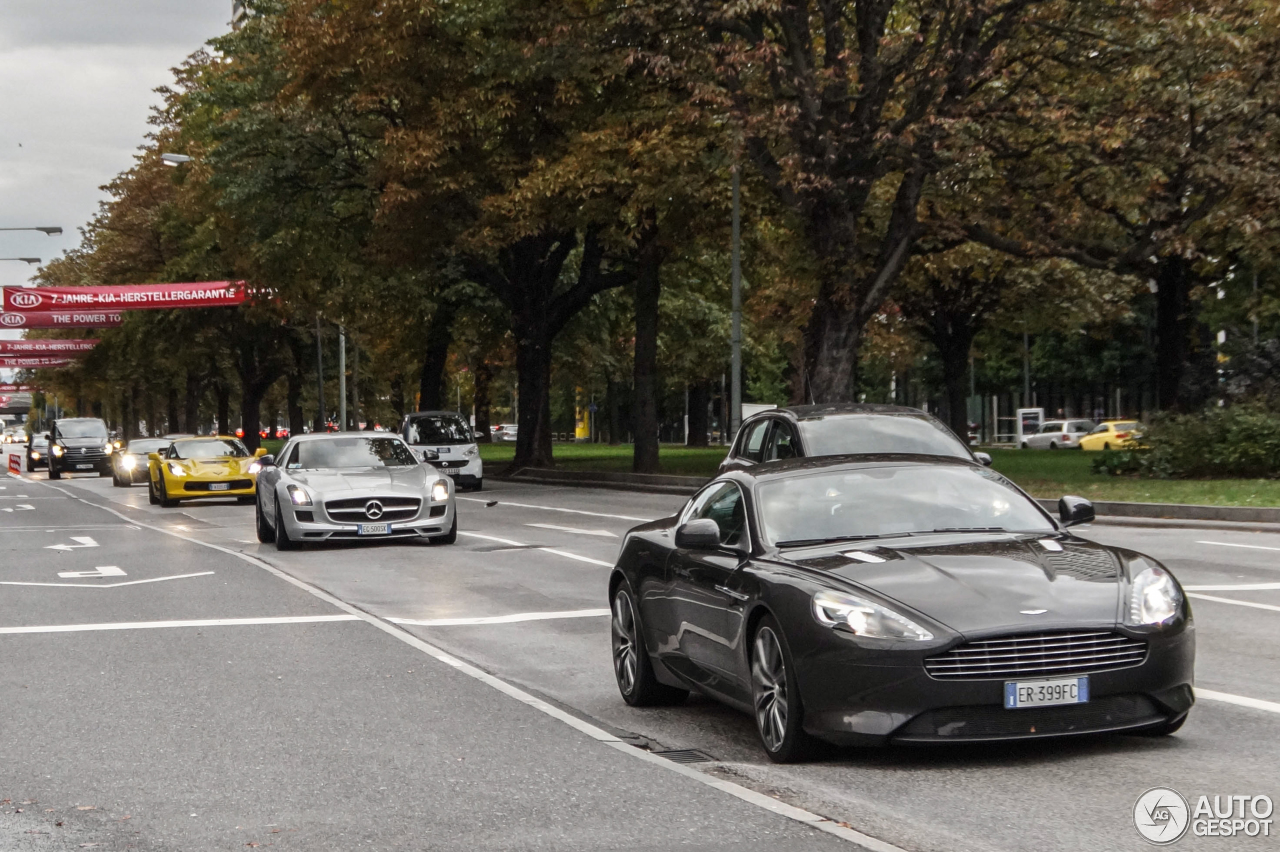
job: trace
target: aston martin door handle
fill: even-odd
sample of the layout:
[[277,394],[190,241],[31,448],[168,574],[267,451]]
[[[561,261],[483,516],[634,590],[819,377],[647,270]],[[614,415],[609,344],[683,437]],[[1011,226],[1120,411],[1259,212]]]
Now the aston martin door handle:
[[723,585],[716,585],[715,589],[739,601],[745,601],[749,599],[750,595],[729,588]]

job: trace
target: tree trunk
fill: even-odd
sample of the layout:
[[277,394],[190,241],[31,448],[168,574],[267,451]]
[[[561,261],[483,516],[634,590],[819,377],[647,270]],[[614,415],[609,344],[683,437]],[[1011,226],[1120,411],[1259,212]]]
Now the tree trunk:
[[482,359],[475,365],[473,374],[475,387],[474,392],[475,423],[474,430],[477,442],[484,443],[490,442],[492,433],[490,410],[491,406],[490,389],[493,376],[492,367]]
[[633,384],[633,428],[634,432],[633,473],[657,473],[659,469],[659,446],[657,400],[657,371],[661,252],[655,242],[651,239],[641,250],[640,265],[635,283],[635,342]]
[[948,424],[958,437],[967,444],[969,427],[968,414],[968,354],[972,342],[971,337],[967,336],[962,340],[955,340],[949,352],[943,355],[943,369],[946,394]]
[[243,431],[243,442],[251,452],[256,451],[261,444],[260,431],[260,412],[262,399],[265,395],[265,389],[260,391],[246,384],[241,396],[241,427]]
[[1182,380],[1190,352],[1191,313],[1189,309],[1189,295],[1192,284],[1192,277],[1189,262],[1179,257],[1166,257],[1161,260],[1157,268],[1156,318],[1157,322],[1156,359],[1156,404],[1159,409],[1176,411],[1183,409]]
[[445,371],[449,350],[453,340],[453,327],[458,309],[457,303],[441,302],[437,307],[430,324],[419,383],[419,411],[444,410]]
[[178,393],[176,387],[170,386],[167,391],[166,406],[167,423],[166,428],[166,432],[177,432],[181,431],[178,398]]
[[189,370],[186,376],[184,395],[183,426],[183,431],[196,435],[199,431],[199,424],[198,420],[200,399],[202,390],[202,383],[197,375]]
[[220,383],[215,386],[215,392],[217,412],[217,430],[219,434],[230,434],[231,430],[229,409],[230,403],[230,392],[225,384]]
[[805,361],[809,367],[807,398],[818,404],[857,401],[857,357],[864,323],[855,309],[837,304],[831,299],[819,296],[804,332],[806,354]]
[[709,381],[704,380],[688,387],[688,438],[687,445],[691,447],[707,447],[709,443],[709,425],[708,410],[710,401],[711,389]]
[[518,387],[519,409],[516,453],[510,469],[514,471],[524,467],[553,467],[550,398],[551,372],[551,343],[532,330],[529,334],[517,334],[516,364],[518,375]]
[[302,435],[305,423],[305,419],[300,400],[305,376],[298,368],[289,372],[286,381],[286,406],[288,417],[290,435]]
[[621,401],[622,389],[620,384],[610,377],[607,381],[606,394],[608,441],[609,445],[617,445],[621,443],[622,435],[622,424]]
[[155,404],[155,397],[149,389],[145,392],[144,399],[144,404],[146,420],[146,432],[147,436],[152,437],[161,435],[164,431],[159,428],[159,419]]

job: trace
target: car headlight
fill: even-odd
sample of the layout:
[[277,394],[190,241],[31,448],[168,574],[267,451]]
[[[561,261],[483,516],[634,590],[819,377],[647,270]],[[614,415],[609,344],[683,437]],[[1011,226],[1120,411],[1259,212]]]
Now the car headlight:
[[61,446],[56,444],[51,446],[50,451],[54,456],[61,457],[64,451]]
[[246,471],[250,474],[255,474],[259,473],[262,469],[262,464],[256,460],[251,462]]
[[174,476],[182,476],[186,475],[186,470],[176,463],[171,462],[167,464],[169,472]]
[[303,488],[290,484],[287,488],[291,502],[295,505],[309,506],[313,504],[310,496]]
[[1131,570],[1146,566],[1134,578],[1131,585],[1128,618],[1128,624],[1146,626],[1162,624],[1172,619],[1177,613],[1182,603],[1182,594],[1172,576],[1161,567],[1142,560],[1131,560],[1130,565]]
[[123,468],[131,471],[137,467],[137,458],[132,454],[123,454],[121,457],[120,463]]
[[113,444],[107,443],[103,448],[104,452],[109,455],[114,452],[115,448]]
[[447,501],[449,494],[448,482],[444,480],[438,480],[433,486],[431,492],[431,500],[434,502],[443,502]]
[[468,457],[473,458],[479,455],[479,451],[477,447],[470,447],[463,452],[464,456]]
[[928,641],[934,638],[932,633],[891,609],[865,599],[845,593],[826,590],[815,593],[812,603],[813,615],[819,622],[835,629],[846,630],[860,637],[882,639]]
[[32,451],[31,455],[33,460],[39,460],[41,457],[41,453],[38,451]]

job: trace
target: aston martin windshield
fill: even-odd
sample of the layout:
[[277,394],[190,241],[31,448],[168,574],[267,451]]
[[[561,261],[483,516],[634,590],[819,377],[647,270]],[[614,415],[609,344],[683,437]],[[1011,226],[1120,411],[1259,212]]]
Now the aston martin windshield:
[[970,452],[957,438],[936,422],[918,417],[895,415],[860,415],[855,417],[838,415],[801,419],[799,424],[809,456],[824,456],[850,454],[902,453],[951,456],[967,459],[972,458]]
[[414,466],[418,463],[411,450],[400,439],[381,437],[352,437],[352,438],[300,442],[286,464],[289,469],[377,468]]
[[209,439],[205,440],[186,440],[173,443],[173,451],[177,459],[201,460],[230,457],[240,458],[249,456],[249,452],[240,441],[232,439]]
[[779,546],[949,531],[983,531],[1053,532],[1055,528],[1039,507],[1008,485],[998,473],[961,466],[908,465],[820,473],[764,482],[757,488],[760,514],[767,539]]

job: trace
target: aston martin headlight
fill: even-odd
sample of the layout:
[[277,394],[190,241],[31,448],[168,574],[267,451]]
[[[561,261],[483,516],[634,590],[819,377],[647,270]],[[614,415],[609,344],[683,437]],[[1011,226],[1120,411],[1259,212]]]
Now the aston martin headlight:
[[861,637],[883,639],[921,641],[928,641],[934,638],[932,633],[898,613],[884,606],[856,596],[824,589],[813,596],[812,609],[815,618],[821,623],[835,629],[847,630]]
[[294,505],[307,506],[313,505],[311,497],[303,488],[294,485],[290,485],[286,487],[291,501]]
[[431,492],[431,498],[432,502],[443,502],[447,501],[449,494],[448,483],[444,480],[438,480],[433,486]]
[[178,464],[173,462],[168,463],[168,471],[174,476],[183,476],[187,473],[185,469]]
[[1131,585],[1128,622],[1133,625],[1157,625],[1168,621],[1176,615],[1182,603],[1182,594],[1173,578],[1161,567],[1142,560],[1131,560],[1130,565],[1131,571],[1141,569],[1134,577]]
[[55,456],[60,457],[64,454],[64,450],[60,445],[54,444],[50,448],[50,452]]
[[125,470],[132,470],[136,468],[137,464],[137,459],[135,455],[126,453],[122,455],[120,463]]

